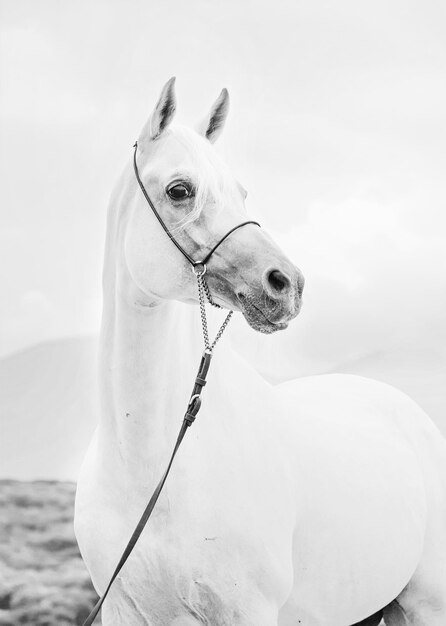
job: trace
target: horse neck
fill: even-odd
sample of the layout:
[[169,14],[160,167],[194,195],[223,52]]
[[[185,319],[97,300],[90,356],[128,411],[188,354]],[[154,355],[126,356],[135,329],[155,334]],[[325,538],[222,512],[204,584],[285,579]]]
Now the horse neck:
[[[98,433],[99,464],[115,477],[121,473],[141,485],[150,476],[159,476],[173,445],[187,405],[204,346],[202,337],[198,307],[171,301],[148,301],[135,284],[126,266],[123,248],[127,221],[137,190],[132,170],[129,168],[119,182],[109,208],[103,282],[104,295],[99,362],[99,375],[101,410]],[[225,422],[239,420],[233,406],[228,412],[225,405],[234,401],[224,389],[236,389],[242,379],[246,389],[255,388],[257,401],[261,404],[262,392],[266,384],[228,345],[225,337],[218,349],[218,357],[212,362],[210,388],[214,410],[225,413]]]
[[127,269],[122,252],[126,218],[126,212],[119,209],[132,201],[128,191],[114,198],[109,212],[103,283],[104,296],[99,359],[99,379],[101,402],[101,411],[98,431],[100,450],[104,463],[121,463],[123,471],[158,471],[159,463],[165,463],[167,448],[171,447],[182,419],[203,348],[197,308],[172,301],[147,300],[135,284]]
[[196,342],[190,341],[195,334],[191,318],[194,308],[170,302],[148,307],[136,307],[124,301],[114,301],[112,306],[105,306],[100,349],[100,379],[102,402],[101,429],[110,443],[118,449],[120,457],[127,463],[132,459],[140,461],[142,455],[156,463],[158,456],[165,459],[165,446],[171,445],[187,404],[189,388],[199,361],[201,345],[199,336]]

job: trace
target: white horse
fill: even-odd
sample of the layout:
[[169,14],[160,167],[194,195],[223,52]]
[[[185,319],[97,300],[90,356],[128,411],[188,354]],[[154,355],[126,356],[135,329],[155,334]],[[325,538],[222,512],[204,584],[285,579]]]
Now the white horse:
[[[340,375],[312,376],[273,387],[267,383],[222,340],[217,347],[198,419],[187,435],[150,522],[114,584],[103,609],[103,625],[199,626],[349,626],[355,623],[378,624],[383,614],[386,626],[446,626],[446,444],[434,425],[408,397],[389,386],[359,377]],[[102,593],[128,539],[166,465],[182,419],[203,347],[197,304],[197,284],[191,267],[165,234],[145,200],[129,163],[113,194],[109,211],[104,273],[104,303],[100,353],[101,416],[78,481],[75,526],[80,548],[98,594]],[[172,124],[175,108],[174,79],[165,85],[157,105],[139,137],[137,155],[141,178],[159,213],[185,249],[196,258],[205,255],[226,231],[245,220],[245,191],[218,159],[212,145],[223,127],[228,108],[228,93],[223,89],[200,133]],[[252,328],[266,333],[285,328],[298,311],[303,277],[262,229],[250,224],[234,232],[210,258],[206,276],[213,299],[224,307],[241,311]]]

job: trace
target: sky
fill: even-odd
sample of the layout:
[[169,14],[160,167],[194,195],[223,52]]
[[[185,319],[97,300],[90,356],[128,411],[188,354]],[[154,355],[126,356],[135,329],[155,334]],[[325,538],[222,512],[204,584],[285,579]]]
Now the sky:
[[258,353],[285,353],[284,365],[298,372],[301,363],[330,366],[358,355],[408,345],[444,351],[446,308],[446,194],[445,190],[446,146],[446,5],[439,0],[312,1],[218,0],[77,0],[0,0],[0,356],[49,339],[99,332],[101,304],[101,272],[107,202],[118,175],[131,155],[131,147],[169,76],[177,76],[178,120],[195,125],[225,86],[231,93],[231,113],[218,148],[249,193],[247,209],[273,233],[302,270],[307,280],[303,312],[286,333],[272,337],[255,336],[240,319],[234,325],[234,336],[243,336],[246,349]]

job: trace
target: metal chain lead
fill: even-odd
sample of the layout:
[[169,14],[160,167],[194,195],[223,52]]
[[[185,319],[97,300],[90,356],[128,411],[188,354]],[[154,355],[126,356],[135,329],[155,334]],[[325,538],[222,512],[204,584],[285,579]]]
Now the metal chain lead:
[[210,344],[205,306],[206,298],[210,304],[219,308],[223,308],[221,306],[213,302],[210,293],[209,288],[204,278],[204,271],[202,272],[196,271],[200,309],[203,335],[205,345],[205,349],[212,352],[217,342],[218,342],[230,321],[233,311],[229,311],[220,328],[215,337],[214,341]]
[[210,304],[214,307],[221,309],[223,308],[222,306],[214,302],[211,295],[207,282],[202,277],[202,285],[207,299],[209,303]]

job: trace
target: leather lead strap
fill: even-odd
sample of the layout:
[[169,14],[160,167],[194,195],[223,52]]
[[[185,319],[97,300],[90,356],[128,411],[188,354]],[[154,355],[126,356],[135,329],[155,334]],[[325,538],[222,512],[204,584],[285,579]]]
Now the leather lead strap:
[[186,431],[190,424],[184,420],[167,468],[151,497],[120,559],[103,595],[99,599],[82,626],[91,626],[98,614],[106,598],[113,583],[130,555],[151,515],[169,473],[174,459]]
[[96,618],[109,592],[112,585],[134,548],[153,511],[170,471],[175,457],[186,432],[193,422],[201,406],[201,400],[200,396],[203,388],[206,383],[206,379],[212,356],[210,352],[205,351],[202,356],[199,368],[186,412],[172,453],[167,468],[152,495],[117,565],[103,594],[98,600],[92,610],[83,624],[83,626],[91,626]]
[[[91,626],[98,614],[109,592],[112,585],[134,548],[153,511],[168,476],[178,450],[188,428],[192,425],[201,406],[201,393],[205,384],[212,356],[212,349],[224,331],[232,314],[232,310],[227,317],[211,347],[207,333],[207,325],[204,312],[202,312],[202,320],[206,349],[202,357],[199,369],[185,415],[172,453],[166,470],[151,497],[112,575],[103,595],[99,599],[83,624],[83,626]],[[137,181],[146,200],[160,224],[172,242],[193,267],[203,266],[204,270],[200,272],[195,271],[198,280],[200,299],[200,306],[204,307],[204,293],[199,288],[205,282],[203,276],[206,264],[217,249],[232,233],[243,226],[250,224],[261,225],[255,221],[246,221],[234,227],[226,233],[210,251],[201,262],[196,262],[184,249],[168,229],[150,198],[140,178],[136,160],[137,143],[135,143],[133,160],[134,170]]]

